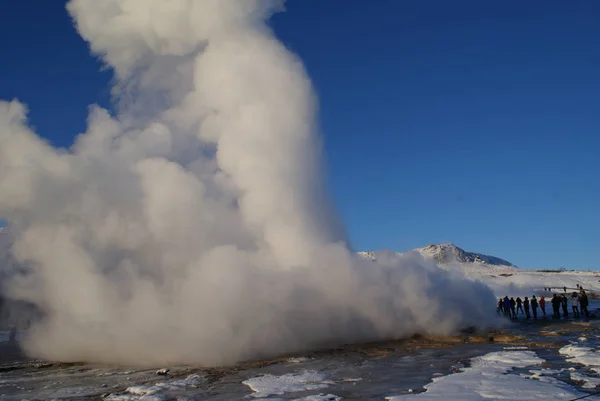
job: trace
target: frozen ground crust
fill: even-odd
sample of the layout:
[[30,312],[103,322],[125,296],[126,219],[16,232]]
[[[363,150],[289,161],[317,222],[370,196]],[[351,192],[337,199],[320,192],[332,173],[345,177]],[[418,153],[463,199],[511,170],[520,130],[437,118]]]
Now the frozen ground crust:
[[459,400],[463,401],[500,400],[528,401],[545,400],[569,400],[585,395],[572,387],[556,379],[544,376],[544,380],[534,380],[515,374],[507,373],[514,368],[523,368],[540,365],[544,360],[540,358],[532,351],[502,351],[491,353],[472,359],[472,366],[465,369],[461,372],[433,379],[433,382],[425,386],[427,391],[419,394],[402,395],[386,397],[387,401],[416,400]]
[[600,354],[597,349],[589,347],[580,346],[575,344],[565,346],[559,350],[559,354],[565,355],[567,361],[573,363],[584,365],[588,367],[595,372],[600,373]]
[[[567,361],[573,363],[584,365],[591,371],[596,373],[600,373],[600,351],[591,347],[581,346],[577,342],[563,347],[559,350],[559,353],[565,356]],[[594,389],[600,386],[600,377],[593,377],[580,372],[572,371],[569,376],[573,381],[581,383],[583,388]],[[587,341],[587,339],[582,337],[578,341]]]
[[[241,382],[249,387],[254,391],[251,397],[259,398],[263,398],[275,395],[280,395],[288,393],[317,390],[326,388],[333,383],[327,380],[323,374],[313,371],[306,371],[299,373],[295,373],[275,376],[270,374],[256,377]],[[307,397],[303,400],[310,400]]]
[[170,399],[163,393],[173,391],[180,391],[192,388],[195,388],[205,383],[206,383],[206,378],[195,374],[182,379],[157,383],[151,386],[133,386],[126,389],[125,394],[115,395],[112,394],[106,397],[105,400],[112,401],[161,401]]

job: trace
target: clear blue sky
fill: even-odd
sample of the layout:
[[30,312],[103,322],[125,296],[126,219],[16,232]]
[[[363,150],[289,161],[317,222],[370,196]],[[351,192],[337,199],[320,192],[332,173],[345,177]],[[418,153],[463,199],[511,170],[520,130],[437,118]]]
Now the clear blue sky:
[[[600,236],[600,2],[593,0],[568,1],[560,0],[500,1],[462,0],[288,0],[286,13],[275,16],[271,24],[280,38],[304,60],[321,99],[321,119],[332,191],[356,248],[405,250],[440,242],[453,242],[465,249],[496,255],[524,267],[600,268],[597,252]],[[84,131],[88,105],[96,102],[108,107],[110,73],[88,54],[86,44],[78,37],[69,20],[62,0],[18,0],[3,3],[0,13],[0,99],[18,98],[30,105],[32,122],[40,134],[58,146],[69,146],[75,134]]]

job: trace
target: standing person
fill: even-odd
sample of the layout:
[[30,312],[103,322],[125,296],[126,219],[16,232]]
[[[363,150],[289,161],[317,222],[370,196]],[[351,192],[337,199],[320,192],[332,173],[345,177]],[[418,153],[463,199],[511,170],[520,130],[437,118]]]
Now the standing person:
[[561,301],[555,292],[551,300],[553,311],[553,318],[560,318],[560,314],[559,310],[560,310]]
[[545,320],[546,317],[546,312],[545,308],[546,304],[546,300],[545,300],[544,296],[542,296],[539,301],[539,305],[541,310]]
[[531,301],[531,308],[532,310],[533,318],[537,320],[537,314],[538,302],[535,295],[533,295]]
[[515,311],[516,306],[516,302],[513,296],[512,298],[511,296],[510,301],[510,308],[512,316],[512,317],[516,319],[517,318],[516,313],[516,309]]
[[510,312],[510,301],[508,297],[509,296],[505,296],[503,301],[503,305],[504,315],[510,318],[511,317]]
[[588,309],[589,303],[588,297],[586,293],[583,289],[580,289],[580,293],[579,302],[581,310],[586,319],[589,318],[589,313]]
[[529,297],[524,297],[524,299],[523,304],[526,316],[526,319],[530,319],[530,302],[528,298]]
[[567,288],[565,285],[563,288],[565,293],[566,293],[567,289]]
[[17,332],[17,330],[15,326],[11,326],[9,334],[9,342],[13,343],[16,342]]
[[517,297],[516,300],[517,310],[517,314],[519,311],[520,309],[521,313],[523,313],[522,302],[521,298],[519,297]]
[[502,298],[499,298],[497,305],[497,313],[498,315],[502,315],[503,311],[503,302]]
[[579,308],[579,297],[577,293],[578,292],[573,292],[571,296],[572,302],[572,308],[575,319],[580,317]]
[[561,301],[563,313],[563,317],[566,318],[568,318],[568,304],[566,296],[563,293],[561,296]]

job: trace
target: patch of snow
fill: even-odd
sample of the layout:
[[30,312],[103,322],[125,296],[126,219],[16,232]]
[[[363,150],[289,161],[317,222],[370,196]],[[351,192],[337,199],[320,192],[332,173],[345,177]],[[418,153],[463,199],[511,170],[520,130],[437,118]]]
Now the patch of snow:
[[581,364],[586,366],[597,372],[600,372],[600,353],[596,350],[589,347],[585,347],[574,345],[569,345],[562,347],[559,351],[560,354],[565,355],[568,362]]
[[521,375],[526,378],[537,380],[548,383],[554,383],[556,379],[549,377],[550,376],[560,374],[565,369],[539,369],[537,370],[529,370],[530,375]]
[[113,401],[166,401],[170,399],[167,396],[161,395],[145,395],[141,396],[124,394],[122,395],[110,395],[104,398],[104,400]]
[[443,399],[469,401],[481,401],[493,399],[499,400],[532,401],[541,399],[546,400],[568,400],[585,395],[568,385],[553,378],[547,378],[543,381],[528,379],[516,374],[507,373],[514,368],[523,368],[540,364],[544,361],[531,351],[501,351],[487,354],[481,357],[473,358],[471,367],[465,369],[461,372],[433,379],[433,382],[425,386],[426,392],[414,395],[403,395],[386,397],[390,401],[396,401],[417,399],[422,400],[438,400]]
[[582,387],[588,389],[594,389],[600,385],[600,378],[596,377],[591,377],[581,373],[577,372],[574,372],[570,373],[570,378],[575,382],[582,383]]
[[343,398],[335,395],[329,394],[323,395],[325,394],[320,394],[318,395],[312,395],[305,397],[293,399],[293,400],[277,398],[273,399],[274,398],[270,398],[269,401],[341,401],[344,399]]
[[251,397],[259,398],[263,398],[275,395],[281,395],[287,393],[316,390],[328,387],[332,382],[327,380],[323,374],[313,371],[303,371],[305,372],[288,374],[277,376],[269,374],[248,379],[242,382],[245,385],[254,391]]
[[120,394],[118,395],[112,394],[106,397],[105,400],[112,401],[161,401],[169,399],[167,395],[162,393],[173,391],[181,391],[186,389],[198,387],[200,385],[206,383],[206,377],[195,374],[182,379],[175,380],[157,383],[155,385],[147,386],[141,386],[143,385],[129,387],[125,390],[125,394]]
[[307,357],[290,357],[292,358],[288,358],[287,361],[289,363],[300,363],[308,361],[310,359]]
[[321,394],[317,395],[313,395],[301,398],[295,399],[295,401],[342,401],[343,399],[344,398],[334,395],[330,394],[324,395],[325,394]]

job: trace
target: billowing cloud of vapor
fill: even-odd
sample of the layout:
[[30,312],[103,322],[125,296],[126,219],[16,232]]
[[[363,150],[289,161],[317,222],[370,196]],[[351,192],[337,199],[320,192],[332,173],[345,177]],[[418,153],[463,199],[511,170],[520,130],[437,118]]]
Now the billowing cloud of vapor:
[[495,300],[486,286],[458,279],[419,258],[392,256],[375,264],[356,257],[348,248],[345,233],[327,199],[315,119],[317,106],[309,79],[300,61],[276,39],[264,21],[283,7],[279,0],[71,0],[67,6],[82,37],[115,73],[114,94],[119,106],[116,117],[96,105],[90,109],[88,130],[67,150],[55,149],[28,128],[25,106],[17,101],[0,103],[0,214],[10,222],[15,241],[13,255],[30,268],[30,274],[13,281],[10,290],[13,297],[35,303],[43,309],[46,317],[32,329],[25,346],[32,355],[55,359],[145,364],[177,362],[215,365],[344,342],[396,337],[422,332],[442,334],[492,318]]

